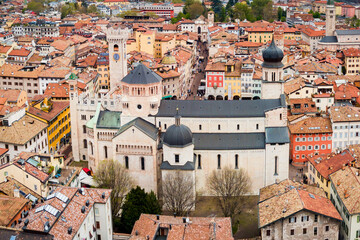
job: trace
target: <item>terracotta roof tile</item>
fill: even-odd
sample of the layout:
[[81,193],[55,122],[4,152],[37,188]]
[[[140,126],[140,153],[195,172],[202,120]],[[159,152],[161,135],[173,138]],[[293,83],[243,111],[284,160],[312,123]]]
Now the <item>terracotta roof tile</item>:
[[289,130],[291,134],[306,134],[313,133],[311,134],[326,133],[332,133],[332,129],[331,122],[329,118],[321,117],[309,117],[305,119],[297,122],[293,124],[289,124]]

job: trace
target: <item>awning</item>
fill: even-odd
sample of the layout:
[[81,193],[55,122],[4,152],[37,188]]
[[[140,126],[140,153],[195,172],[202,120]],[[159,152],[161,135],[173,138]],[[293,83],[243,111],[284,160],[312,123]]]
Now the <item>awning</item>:
[[169,95],[162,97],[162,99],[171,99],[172,97],[172,95]]

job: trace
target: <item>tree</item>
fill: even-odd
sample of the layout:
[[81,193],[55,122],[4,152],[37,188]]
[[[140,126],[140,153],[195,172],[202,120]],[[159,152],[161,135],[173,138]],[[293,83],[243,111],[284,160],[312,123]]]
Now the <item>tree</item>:
[[95,172],[93,177],[97,184],[99,188],[103,188],[112,189],[111,198],[112,214],[114,218],[119,212],[122,206],[126,193],[132,188],[133,184],[133,180],[126,169],[118,161],[110,160],[104,160],[100,162],[100,163]]
[[74,14],[76,11],[75,4],[71,3],[70,4],[66,4],[62,6],[61,11],[61,18],[65,18],[68,15]]
[[[268,12],[269,3],[271,5],[271,9],[272,7],[272,1],[270,0],[254,0],[251,5],[252,10],[255,17],[255,18],[259,20],[264,19],[266,20],[264,15],[264,11],[266,8]],[[272,8],[271,10],[272,12]]]
[[126,16],[137,16],[138,14],[138,12],[137,11],[127,10],[129,11],[125,11],[120,13],[120,17],[124,18]]
[[162,185],[163,195],[163,201],[165,208],[173,212],[179,216],[183,216],[187,214],[195,205],[194,184],[193,180],[190,176],[179,171],[175,171],[177,172],[167,174],[164,180]]
[[28,3],[27,8],[27,9],[32,11],[36,13],[40,13],[41,12],[45,9],[43,1],[37,0],[32,0],[32,1]]
[[313,17],[316,18],[320,18],[321,16],[319,12],[315,12],[314,14],[313,12]]
[[286,22],[286,17],[282,16],[281,18],[281,22]]
[[172,0],[173,5],[174,4],[183,3],[183,1],[181,0]]
[[271,22],[273,22],[276,18],[276,12],[274,8],[273,7],[272,1],[271,1],[267,3],[263,11],[264,20]]
[[249,177],[243,168],[237,170],[226,167],[221,170],[214,170],[208,178],[208,185],[210,192],[214,195],[218,197],[218,202],[223,213],[225,217],[231,217],[233,221],[233,217],[240,213],[240,207],[244,200],[240,197],[250,192],[251,186],[251,182]]
[[127,233],[130,233],[135,223],[140,217],[141,213],[154,214],[161,214],[161,207],[159,202],[154,192],[146,193],[145,190],[138,186],[132,189],[126,196],[126,198],[122,208],[122,212],[120,220],[122,230]]
[[212,9],[214,12],[214,13],[219,15],[221,11],[223,6],[221,1],[219,0],[212,0],[212,4],[211,5]]
[[201,3],[197,2],[194,3],[187,7],[187,13],[191,14],[190,15],[191,20],[192,19],[196,19],[197,18],[204,12],[204,8]]
[[87,9],[87,13],[96,13],[98,11],[96,6],[94,5],[96,4],[94,4],[90,5]]
[[250,7],[247,4],[237,3],[234,5],[233,16],[234,19],[239,19],[242,21],[246,19],[249,21],[255,21],[255,19]]

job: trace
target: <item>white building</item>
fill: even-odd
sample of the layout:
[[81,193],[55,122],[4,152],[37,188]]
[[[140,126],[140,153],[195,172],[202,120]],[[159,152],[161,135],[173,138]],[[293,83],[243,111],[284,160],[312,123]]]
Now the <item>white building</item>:
[[12,112],[2,119],[3,126],[0,126],[0,148],[4,148],[9,149],[8,154],[10,159],[12,159],[20,153],[23,152],[31,152],[48,153],[47,124],[35,118],[25,115],[25,108],[23,108],[18,111]]
[[346,166],[345,168],[334,173],[330,175],[331,185],[330,194],[330,199],[340,214],[343,219],[341,224],[340,239],[358,239],[360,236],[360,208],[358,204],[358,200],[360,195],[360,187],[359,183],[360,179],[359,175],[359,170],[350,166]]
[[25,25],[26,24],[20,24],[13,27],[13,34],[16,36],[23,36],[28,35],[36,37],[57,37],[60,35],[59,28],[59,24],[55,22],[52,22],[38,19],[38,20],[29,23]]
[[86,188],[82,188],[60,187],[53,191],[40,203],[30,210],[28,214],[21,220],[23,220],[18,226],[28,230],[43,232],[53,235],[55,240],[74,239],[74,240],[87,239],[112,239],[112,221],[110,195],[112,191],[108,189]]
[[[277,54],[275,58],[265,56],[265,70],[269,82],[262,85],[263,99],[254,101],[206,101],[162,100],[161,78],[141,63],[123,79],[117,75],[120,69],[116,68],[110,75],[111,86],[110,93],[102,98],[85,94],[78,95],[74,81],[70,81],[70,103],[73,153],[75,161],[82,159],[89,161],[89,167],[94,169],[102,159],[114,159],[120,161],[129,171],[139,185],[147,190],[159,191],[158,187],[164,175],[175,170],[185,171],[194,177],[196,191],[204,195],[209,195],[206,185],[207,176],[213,171],[228,166],[234,169],[244,168],[252,179],[252,193],[258,193],[259,188],[283,179],[288,178],[289,150],[289,141],[285,98],[283,94],[282,65],[277,62],[282,60],[282,51],[272,45],[269,51]],[[117,52],[125,52],[125,45],[117,43],[115,38],[110,40],[113,47],[118,46]],[[122,61],[110,57],[110,69],[115,64],[122,67]],[[121,89],[122,95],[112,94],[118,85]]]
[[360,131],[360,108],[353,107],[347,106],[334,106],[330,108],[330,116],[332,124],[333,136],[333,150],[339,149],[343,149],[350,145],[358,144],[360,139],[359,137]]

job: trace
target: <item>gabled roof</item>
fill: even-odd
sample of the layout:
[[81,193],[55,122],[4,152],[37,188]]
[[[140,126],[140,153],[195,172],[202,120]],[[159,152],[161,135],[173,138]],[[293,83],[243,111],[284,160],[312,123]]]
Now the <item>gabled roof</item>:
[[162,78],[154,72],[147,67],[141,63],[138,66],[122,79],[122,83],[123,82],[130,84],[149,84],[161,82]]
[[158,130],[155,125],[139,117],[127,123],[121,127],[114,137],[115,137],[126,131],[128,129],[133,126],[135,127],[154,140],[156,140],[158,135]]
[[171,117],[175,116],[177,107],[181,113],[181,116],[185,118],[188,117],[196,117],[209,118],[214,117],[223,118],[254,117],[265,117],[265,113],[266,111],[280,107],[287,107],[283,97],[278,99],[262,99],[254,101],[241,100],[237,101],[211,101],[189,100],[185,101],[179,100],[162,100],[159,109],[158,113],[155,115],[158,117]]
[[328,198],[319,196],[308,192],[304,190],[294,188],[289,191],[282,194],[277,195],[264,201],[259,204],[259,227],[261,228],[266,226],[274,222],[287,218],[300,211],[305,210],[309,211],[329,217],[340,221],[343,220],[331,202]]

